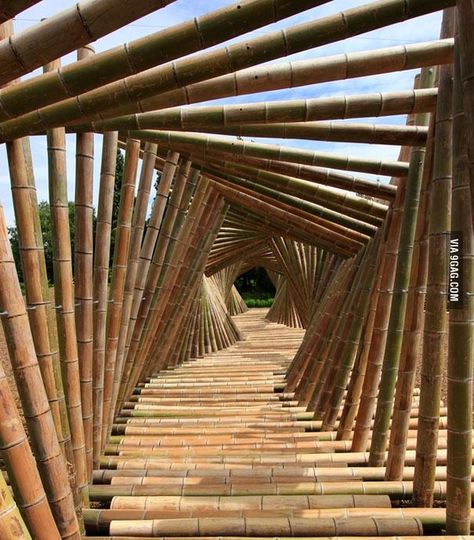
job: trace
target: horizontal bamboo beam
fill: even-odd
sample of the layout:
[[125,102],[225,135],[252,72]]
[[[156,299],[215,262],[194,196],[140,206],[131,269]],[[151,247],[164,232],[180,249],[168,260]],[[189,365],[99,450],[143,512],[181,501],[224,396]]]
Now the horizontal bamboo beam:
[[[315,140],[329,142],[347,142],[371,144],[379,144],[403,146],[425,146],[428,130],[420,126],[404,126],[385,124],[354,123],[325,121],[316,121],[314,122],[295,122],[268,124],[263,125],[251,123],[228,127],[205,126],[206,132],[211,133],[244,137],[256,137]],[[199,128],[186,128],[190,131],[199,131]]]
[[[0,98],[3,108],[0,112],[0,120],[5,120],[91,90],[120,79],[223,42],[244,33],[288,17],[305,10],[328,2],[330,0],[304,0],[297,3],[289,3],[282,0],[253,0],[229,5],[123,45],[98,54],[91,60],[69,64],[47,75],[41,75],[25,81],[21,81],[15,89],[4,89],[0,91]],[[155,10],[175,0],[168,0],[159,4],[148,2]]]
[[244,124],[264,124],[302,122],[350,118],[373,117],[435,111],[436,103],[437,89],[423,89],[406,91],[317,98],[311,99],[261,102],[230,105],[223,105],[192,107],[193,106],[171,108],[162,111],[139,113],[84,125],[79,129],[89,131],[162,129],[185,131],[189,129],[205,131],[207,127],[221,127],[238,126]]
[[147,98],[227,73],[231,73],[267,61],[357,35],[378,28],[430,13],[453,5],[455,0],[434,0],[428,3],[424,0],[411,0],[409,6],[402,0],[381,0],[333,15],[297,25],[225,47],[215,49],[211,53],[187,57],[101,87],[77,97],[73,97],[6,122],[2,126],[4,139],[17,138],[53,127],[66,125],[76,121],[88,122],[114,116],[151,110],[144,103]]
[[407,175],[408,169],[408,164],[400,161],[384,161],[375,159],[354,157],[326,152],[316,152],[304,149],[241,141],[230,137],[182,132],[139,130],[130,130],[125,133],[128,137],[150,142],[154,142],[166,147],[189,152],[197,149],[205,154],[208,150],[221,152],[232,155],[247,155],[252,157],[281,160],[296,163],[334,168],[338,169],[362,172],[373,174],[402,177]]
[[[142,17],[175,1],[176,0],[135,0],[132,5],[126,0],[95,0],[94,2],[82,1],[18,33],[3,41],[0,47],[0,86],[29,72],[74,50],[90,43]],[[67,31],[58,31],[58,29],[67,29]]]
[[435,65],[453,60],[452,40],[442,40],[433,42],[341,54],[332,56],[254,67],[242,70],[230,75],[224,75],[161,94],[144,100],[142,110],[155,110],[229,97],[322,83],[338,80],[373,75],[418,67]]

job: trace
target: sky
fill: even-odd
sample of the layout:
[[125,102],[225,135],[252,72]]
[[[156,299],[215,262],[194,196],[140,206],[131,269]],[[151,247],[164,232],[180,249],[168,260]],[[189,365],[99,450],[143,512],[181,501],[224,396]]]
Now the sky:
[[[377,49],[438,39],[442,14],[437,13],[394,25],[343,41],[309,50],[275,61],[300,60],[351,52]],[[223,104],[298,99],[308,99],[332,95],[357,94],[372,92],[411,90],[416,70],[407,71],[307,86],[238,97],[215,100],[212,104]],[[208,12],[231,4],[231,0],[178,0],[164,8],[146,16],[94,42],[95,52],[101,52],[121,44],[164,29]],[[259,139],[258,142],[267,142],[361,157],[365,156],[380,159],[397,160],[399,147],[383,145],[374,145],[291,140]],[[236,38],[225,44],[236,42],[280,28],[315,19],[367,3],[363,0],[334,0],[326,4]],[[43,0],[38,4],[18,15],[14,22],[16,33],[42,20],[76,3],[72,0]],[[48,200],[47,159],[46,139],[42,136],[32,136],[31,143],[36,182],[39,200]],[[4,207],[8,225],[14,225],[14,219],[6,156],[4,145],[0,145],[0,201]],[[75,135],[67,135],[68,193],[70,201],[74,196],[75,156]],[[101,150],[101,136],[95,135],[95,182],[94,205],[97,201]],[[405,116],[393,116],[382,118],[364,118],[363,122],[405,124]],[[62,58],[64,65],[75,61],[75,52]],[[37,70],[27,77],[39,74],[42,70]],[[373,175],[361,175],[369,178],[376,179]],[[382,176],[380,181],[389,181]]]

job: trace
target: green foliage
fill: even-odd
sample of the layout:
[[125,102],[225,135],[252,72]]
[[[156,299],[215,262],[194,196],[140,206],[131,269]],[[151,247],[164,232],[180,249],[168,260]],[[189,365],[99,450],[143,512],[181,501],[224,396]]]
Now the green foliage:
[[268,308],[272,306],[274,301],[274,298],[268,298],[264,299],[256,298],[246,298],[245,301],[247,307],[252,308]]

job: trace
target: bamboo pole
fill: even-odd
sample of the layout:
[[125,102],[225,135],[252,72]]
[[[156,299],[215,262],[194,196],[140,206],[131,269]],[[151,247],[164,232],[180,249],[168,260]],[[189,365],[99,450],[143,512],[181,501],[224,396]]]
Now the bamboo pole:
[[[91,479],[93,464],[93,411],[92,390],[93,382],[92,378],[93,348],[93,194],[93,179],[94,139],[93,133],[77,134],[76,141],[76,171],[74,228],[75,232],[74,274],[75,282],[74,292],[78,355],[81,385],[81,400],[86,452],[88,480]],[[78,60],[94,55],[94,50],[90,47],[84,47],[77,52]]]
[[453,41],[441,41],[359,52],[352,52],[338,55],[243,69],[232,74],[224,75],[159,94],[145,100],[147,111],[156,110],[222,98],[326,82],[343,79],[384,73],[410,66],[414,68],[434,65],[453,60]]
[[297,123],[350,118],[355,118],[431,112],[435,108],[437,91],[433,89],[368,94],[363,94],[328,98],[324,97],[302,100],[292,100],[249,103],[234,105],[191,106],[171,108],[163,111],[140,113],[92,123],[87,129],[91,128],[96,131],[117,129],[122,131],[127,130],[140,130],[201,131],[207,127],[216,128],[239,126],[247,123],[268,125],[286,123]]
[[[0,120],[4,120],[65,99],[82,94],[93,89],[171,61],[228,40],[258,28],[286,18],[316,6],[324,4],[329,0],[304,0],[296,4],[279,1],[275,4],[272,0],[253,0],[232,4],[130,42],[121,47],[114,48],[97,54],[94,59],[70,64],[51,74],[43,75],[21,82],[16,92],[0,93],[0,99],[5,105],[5,110],[0,112]],[[127,17],[129,22],[145,14],[145,8],[149,12],[171,4],[175,0],[162,0],[155,2],[140,0],[132,11],[129,6],[128,12],[114,17],[123,17],[117,28],[125,26]],[[128,11],[106,0],[101,10],[109,16],[113,10]],[[38,33],[42,29],[38,27],[29,30]],[[53,21],[52,26],[57,26],[58,21]]]
[[136,202],[133,215],[129,259],[124,291],[124,297],[119,338],[117,348],[117,355],[116,368],[114,374],[114,386],[113,390],[111,408],[115,410],[120,385],[124,370],[125,354],[126,344],[135,286],[137,279],[139,260],[143,237],[148,206],[148,202],[155,163],[157,146],[148,143],[145,147]]
[[394,401],[394,405],[386,470],[386,480],[397,480],[403,478],[405,455],[411,410],[413,399],[416,374],[419,363],[419,353],[422,342],[425,313],[425,306],[428,265],[429,194],[432,180],[434,133],[435,118],[433,114],[431,119],[424,166],[418,223],[414,248],[413,261],[407,303],[407,314],[403,331],[403,338],[400,364]]
[[[393,295],[383,362],[373,429],[370,464],[374,466],[381,465],[385,458],[385,449],[389,433],[389,424],[392,413],[395,388],[402,345],[403,329],[405,320],[408,291],[413,254],[413,248],[415,237],[421,189],[422,184],[425,149],[421,147],[416,147],[411,150],[410,163],[410,168],[405,195],[398,251],[397,264],[394,282]],[[421,73],[420,84],[423,88],[433,86],[435,77],[434,68],[424,68]],[[429,115],[415,115],[415,124],[428,125]]]
[[[467,107],[461,82],[466,61],[459,35],[461,24],[462,11],[458,10],[457,42],[459,46],[455,57],[453,99],[454,126],[453,133],[453,168],[450,258],[449,323],[447,390],[448,410],[447,485],[446,529],[448,534],[459,531],[463,534],[470,528],[469,519],[471,501],[467,492],[468,484],[466,475],[471,471],[472,465],[467,462],[472,460],[472,407],[474,339],[474,242],[472,196],[469,174],[472,170],[469,153],[472,143],[469,139],[473,131],[468,131],[471,109]],[[452,295],[456,292],[453,281],[461,284],[460,297],[456,303]],[[462,237],[461,244],[455,242],[456,238]],[[461,272],[456,276],[456,268]]]
[[93,363],[93,408],[94,412],[93,433],[93,460],[94,468],[99,467],[99,459],[102,446],[103,404],[105,360],[106,329],[108,286],[109,258],[111,238],[112,214],[118,135],[116,131],[104,134],[101,165],[99,198],[97,218],[95,246],[93,295],[94,301],[94,329],[93,334],[94,340]]
[[[42,526],[47,535],[40,532],[38,536],[56,538],[58,529],[62,538],[80,538],[79,524],[74,507],[74,502],[64,458],[61,452],[35,352],[34,345],[9,243],[3,210],[0,206],[0,280],[2,284],[0,288],[0,307],[2,311],[2,323],[6,338],[10,360],[36,460],[36,465],[3,370],[0,370],[0,385],[2,396],[1,404],[2,454],[9,467],[9,474],[22,509],[32,531],[39,531]],[[45,492],[50,505],[46,505]],[[41,475],[41,481],[38,476],[38,469]]]
[[[47,136],[48,152],[48,172],[50,207],[53,236],[53,265],[55,286],[54,291],[57,324],[62,375],[65,387],[66,404],[71,432],[72,448],[76,473],[76,482],[79,493],[84,505],[88,505],[87,484],[87,466],[85,452],[85,446],[84,427],[82,421],[82,412],[80,378],[75,317],[71,246],[70,239],[65,153],[65,132],[63,128],[57,128],[48,132]],[[45,66],[46,71],[53,69],[54,65]],[[77,510],[80,516],[80,507]]]
[[[417,459],[414,483],[414,501],[417,506],[432,506],[433,500],[435,456],[438,442],[438,422],[443,378],[447,360],[448,318],[446,308],[448,272],[448,241],[451,224],[452,143],[453,117],[453,71],[451,66],[445,66],[440,72],[439,88],[443,95],[438,104],[435,128],[435,140],[432,187],[430,195],[429,254],[427,291],[421,374],[422,378],[420,401],[419,428],[417,443]],[[454,10],[448,10],[444,16],[444,32],[454,33]]]
[[109,296],[109,306],[107,312],[107,335],[105,348],[104,386],[103,397],[102,440],[104,445],[108,436],[113,418],[112,396],[113,392],[114,374],[116,368],[117,352],[120,328],[130,241],[131,227],[135,194],[135,187],[139,155],[140,142],[136,140],[128,139],[120,198],[120,203],[115,234],[115,247]]
[[[14,500],[9,491],[4,478],[0,474],[0,535],[5,538],[16,538],[20,540],[31,540],[31,536]],[[57,530],[52,532],[52,534],[59,538]]]
[[[226,47],[216,49],[210,54],[197,55],[179,60],[101,87],[81,95],[24,115],[1,124],[2,141],[23,136],[33,131],[43,130],[76,121],[89,121],[109,115],[126,114],[147,111],[146,98],[213,77],[242,69],[283,56],[291,50],[291,54],[326,44],[375,29],[436,11],[453,5],[455,0],[434,0],[428,4],[422,0],[413,0],[408,8],[404,9],[402,0],[379,0],[344,12],[277,31],[232,45],[231,50]],[[229,53],[233,59],[229,63]]]
[[[1,69],[0,84],[4,84],[25,74],[72,51],[100,38],[143,16],[172,2],[174,0],[158,0],[158,6],[156,1],[148,0],[139,0],[131,6],[120,0],[119,4],[113,0],[99,0],[94,3],[83,1],[56,14],[42,21],[19,33],[2,46],[0,54],[0,63]],[[67,28],[68,31],[58,35],[57,28]],[[24,4],[25,0],[21,0],[19,8]]]
[[[280,147],[268,144],[239,141],[234,138],[216,135],[205,135],[193,133],[165,131],[139,130],[127,130],[128,137],[135,137],[146,141],[158,143],[170,148],[176,148],[188,152],[197,149],[204,153],[209,149],[232,155],[244,154],[253,157],[280,160],[303,164],[320,166],[352,171],[386,175],[406,176],[409,167],[405,162],[385,161],[369,158],[361,158],[325,152],[317,152],[289,147]],[[381,97],[377,95],[377,103]]]

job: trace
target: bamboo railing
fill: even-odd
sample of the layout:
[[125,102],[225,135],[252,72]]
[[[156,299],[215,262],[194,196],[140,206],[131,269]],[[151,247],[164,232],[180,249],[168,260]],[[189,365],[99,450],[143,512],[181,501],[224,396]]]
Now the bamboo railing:
[[[474,336],[474,173],[473,4],[466,0],[377,0],[336,13],[330,0],[242,0],[210,11],[108,50],[93,42],[156,10],[169,15],[174,0],[82,1],[15,34],[12,19],[37,1],[0,2],[0,143],[5,145],[11,194],[0,190],[3,206],[13,208],[14,220],[0,208],[0,538],[42,539],[189,537],[219,538],[356,537],[466,539],[473,528],[472,416]],[[420,20],[432,37],[385,48],[353,51],[351,39],[441,11],[444,15],[439,40],[431,29],[435,17]],[[262,267],[276,290],[271,309],[249,309],[235,285],[241,274]],[[41,146],[28,137],[46,137],[47,168],[37,167]],[[70,137],[75,139],[75,176],[67,159]],[[342,55],[312,50],[339,42]],[[407,70],[420,70],[411,89],[404,84]],[[402,72],[395,91],[383,76]],[[61,66],[61,58],[76,49],[78,59]],[[100,142],[102,156],[98,175],[94,147]],[[48,204],[38,200],[47,191]]]

